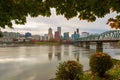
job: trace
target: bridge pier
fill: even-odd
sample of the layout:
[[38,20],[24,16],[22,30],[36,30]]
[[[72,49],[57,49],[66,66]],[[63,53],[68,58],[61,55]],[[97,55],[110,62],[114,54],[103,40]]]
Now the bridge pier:
[[97,46],[96,44],[96,52],[103,52],[103,42],[96,42]]
[[85,47],[86,49],[90,49],[90,42],[85,42]]
[[83,47],[83,42],[75,42],[74,45],[79,47]]
[[79,45],[80,47],[84,47],[84,46],[83,42],[80,42]]

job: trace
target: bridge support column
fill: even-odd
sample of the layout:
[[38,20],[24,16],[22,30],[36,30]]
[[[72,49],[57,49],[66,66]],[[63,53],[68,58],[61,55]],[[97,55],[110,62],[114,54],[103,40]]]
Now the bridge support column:
[[96,48],[96,52],[103,52],[103,43],[101,42],[97,42]]
[[86,49],[90,49],[90,42],[85,42],[85,47]]
[[79,45],[81,47],[85,46],[84,45],[83,42],[80,42]]

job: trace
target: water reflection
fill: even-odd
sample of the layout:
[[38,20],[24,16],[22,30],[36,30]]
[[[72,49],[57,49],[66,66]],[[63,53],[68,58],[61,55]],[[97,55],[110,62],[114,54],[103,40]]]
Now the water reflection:
[[[85,70],[89,69],[89,56],[96,51],[94,50],[96,49],[88,50],[84,48],[78,47],[71,45],[42,45],[40,46],[32,46],[24,47],[26,46],[20,47],[10,47],[0,48],[0,80],[50,80],[48,79],[53,78],[56,70],[56,66],[58,66],[59,62],[61,62],[69,60],[77,60],[84,66],[83,69]],[[120,59],[120,49],[104,49],[104,52],[108,53],[114,58]]]
[[64,45],[64,56],[69,56],[70,52],[70,47],[72,47],[68,45]]
[[78,62],[79,60],[80,55],[80,51],[79,47],[76,47],[75,51],[72,53],[74,53],[74,57]]
[[63,45],[59,46],[61,45],[57,45],[55,46],[49,46],[49,50],[48,57],[50,61],[55,58],[56,59],[59,61],[63,59],[61,58],[65,59],[63,58],[66,57],[70,56],[72,48],[70,45]]
[[49,60],[51,61],[53,56],[53,46],[49,46],[49,50],[48,55]]
[[57,45],[55,47],[54,45],[55,55],[54,53],[55,57],[56,58],[58,59],[56,60],[61,60],[62,55],[62,51],[61,46]]

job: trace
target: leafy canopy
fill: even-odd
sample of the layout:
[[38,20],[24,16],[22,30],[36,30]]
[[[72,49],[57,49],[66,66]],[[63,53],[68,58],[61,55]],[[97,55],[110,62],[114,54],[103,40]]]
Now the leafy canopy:
[[108,21],[108,25],[109,23],[112,28],[116,28],[116,29],[120,28],[120,14],[119,16],[120,10],[120,0],[0,0],[0,27],[5,28],[5,26],[12,28],[12,21],[13,21],[17,24],[25,24],[26,22],[26,18],[29,14],[32,17],[36,17],[40,15],[49,17],[51,15],[50,8],[55,8],[56,10],[56,14],[58,15],[62,15],[66,18],[69,19],[77,16],[80,20],[86,20],[90,22],[92,22],[96,20],[96,18],[101,18],[108,14],[112,11],[116,11],[118,14],[115,19],[111,18]]

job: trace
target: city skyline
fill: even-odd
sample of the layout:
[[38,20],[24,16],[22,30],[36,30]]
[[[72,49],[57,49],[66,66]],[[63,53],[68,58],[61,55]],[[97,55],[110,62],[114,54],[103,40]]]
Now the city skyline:
[[109,30],[113,30],[113,29],[109,27],[110,26],[106,24],[108,19],[111,17],[115,17],[116,13],[115,12],[107,15],[103,18],[96,19],[96,21],[94,22],[89,22],[81,20],[80,20],[77,18],[76,17],[69,20],[68,20],[61,15],[57,16],[54,9],[51,9],[52,13],[53,14],[49,17],[44,17],[40,16],[35,18],[30,18],[32,17],[28,16],[27,21],[28,22],[24,25],[18,25],[14,24],[13,27],[15,29],[5,28],[7,29],[2,29],[2,31],[18,32],[22,33],[23,34],[27,32],[29,32],[33,34],[36,34],[43,35],[47,33],[49,27],[50,29],[50,26],[53,30],[54,33],[57,29],[57,27],[61,27],[62,28],[61,32],[62,36],[64,32],[70,32],[70,34],[73,34],[75,29],[78,28],[80,33],[83,32],[97,33],[101,33],[106,31]]

